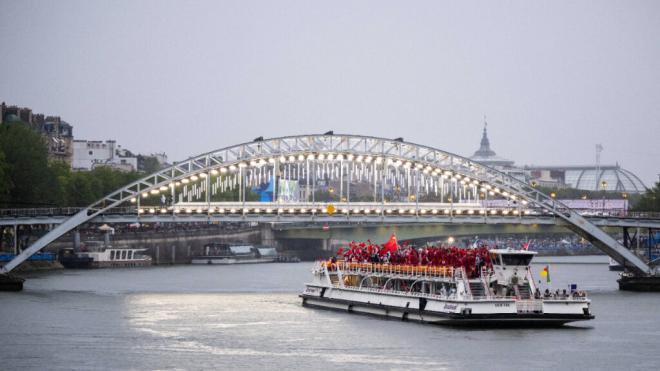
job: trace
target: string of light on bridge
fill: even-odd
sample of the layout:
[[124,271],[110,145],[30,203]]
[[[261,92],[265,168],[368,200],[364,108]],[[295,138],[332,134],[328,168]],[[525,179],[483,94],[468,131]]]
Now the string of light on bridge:
[[[295,155],[282,155],[278,157],[258,158],[221,165],[176,179],[165,185],[141,193],[139,197],[132,197],[131,203],[148,200],[150,196],[167,195],[176,201],[166,207],[139,207],[139,214],[169,213],[182,214],[206,213],[227,214],[328,214],[343,215],[380,213],[386,215],[510,215],[519,216],[529,214],[530,210],[524,210],[527,200],[519,200],[515,194],[463,173],[393,156],[377,156],[348,153],[306,153]],[[246,207],[251,202],[246,199],[246,190],[262,189],[272,183],[275,205]],[[487,208],[487,202],[495,199],[506,200],[509,204],[501,208]],[[336,201],[331,196],[337,192],[337,214],[330,212],[323,204]],[[237,200],[226,200],[226,195],[238,189]],[[294,194],[284,192],[276,187],[290,187],[295,184]],[[318,191],[327,191],[326,198],[318,199]],[[368,204],[354,206],[356,195],[359,203]],[[236,202],[242,205],[221,207]]]

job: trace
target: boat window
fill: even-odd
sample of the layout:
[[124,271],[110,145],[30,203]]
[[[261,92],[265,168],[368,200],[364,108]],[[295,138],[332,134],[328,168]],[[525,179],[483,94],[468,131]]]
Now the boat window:
[[115,252],[116,251],[112,250],[110,252],[110,260],[114,260],[115,258]]
[[133,250],[130,250],[128,253],[128,259],[133,259]]
[[532,255],[514,254],[502,254],[503,264],[506,265],[510,265],[525,266],[529,265],[530,262],[532,258]]
[[126,259],[126,251],[122,251],[121,258],[122,260]]

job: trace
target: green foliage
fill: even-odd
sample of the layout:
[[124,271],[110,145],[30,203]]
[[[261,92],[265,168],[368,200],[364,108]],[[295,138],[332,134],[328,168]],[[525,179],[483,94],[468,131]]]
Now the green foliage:
[[160,164],[156,157],[139,155],[138,158],[138,166],[140,170],[148,174],[154,173],[160,169]]
[[0,151],[4,152],[6,164],[7,164],[10,184],[8,198],[3,200],[4,206],[17,207],[33,207],[53,205],[55,201],[54,189],[57,185],[48,163],[47,149],[41,136],[22,123],[12,123],[0,125]]
[[639,198],[638,202],[635,203],[633,207],[633,211],[649,211],[660,212],[660,181],[655,183],[654,187],[650,189]]
[[0,149],[0,203],[2,203],[8,196],[11,185],[9,174],[9,167],[6,161],[5,153]]
[[327,190],[317,190],[314,194],[314,200],[317,202],[339,202],[339,197],[338,193],[334,191],[334,188],[332,193]]
[[0,125],[0,207],[86,206],[107,194],[139,178],[142,174],[135,172],[124,172],[106,167],[100,167],[88,172],[72,172],[68,164],[58,161],[49,161],[46,144],[41,136],[23,123],[18,122]]
[[71,206],[86,206],[121,187],[138,179],[144,174],[134,172],[125,172],[107,167],[98,167],[88,172],[69,172],[68,177],[64,178],[61,184],[66,196],[64,205]]

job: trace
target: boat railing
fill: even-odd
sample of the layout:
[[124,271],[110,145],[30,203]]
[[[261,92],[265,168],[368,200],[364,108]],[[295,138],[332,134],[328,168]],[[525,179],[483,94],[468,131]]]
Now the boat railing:
[[[392,294],[416,297],[421,297],[442,300],[460,300],[456,294],[442,295],[409,291],[402,291],[398,290],[364,286],[360,287],[350,286],[342,286],[338,283],[334,283],[333,287],[343,289],[364,292],[369,292],[383,294]],[[495,296],[491,297],[481,296],[471,298],[470,301],[492,301],[494,300],[515,301],[517,297],[509,296]]]
[[320,266],[331,271],[340,270],[344,273],[367,274],[409,275],[419,277],[437,278],[435,277],[450,278],[454,277],[455,272],[455,268],[448,266],[421,266],[393,264],[371,263],[363,263],[339,261],[334,262],[322,261]]
[[366,286],[358,287],[348,286],[342,287],[338,284],[333,284],[334,288],[339,288],[363,292],[369,292],[383,294],[393,294],[409,296],[414,297],[421,297],[442,300],[453,300],[457,299],[456,294],[444,296],[435,294],[416,292],[395,290],[391,289],[380,288],[372,287],[364,287]]

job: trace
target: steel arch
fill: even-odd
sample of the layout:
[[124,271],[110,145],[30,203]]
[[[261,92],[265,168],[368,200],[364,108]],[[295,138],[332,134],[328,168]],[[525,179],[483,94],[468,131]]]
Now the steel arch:
[[[343,162],[353,164],[359,159],[380,162],[382,174],[391,167],[403,167],[409,169],[419,177],[441,178],[472,187],[478,187],[484,192],[509,200],[515,200],[518,205],[542,209],[565,221],[568,227],[606,252],[616,260],[639,272],[650,274],[650,268],[640,259],[600,229],[566,206],[531,186],[499,171],[458,155],[428,146],[397,140],[367,136],[338,134],[328,135],[323,134],[290,136],[247,142],[219,149],[193,157],[156,172],[117,190],[90,205],[64,222],[42,237],[2,268],[2,273],[9,272],[33,254],[62,235],[108,210],[128,202],[137,203],[140,211],[140,199],[174,189],[176,183],[185,183],[194,178],[211,179],[211,174],[238,172],[245,168],[271,166],[276,173],[284,163],[313,161],[340,162],[340,172],[344,173]],[[211,211],[209,198],[206,197],[207,213]],[[210,191],[207,182],[206,195]]]

